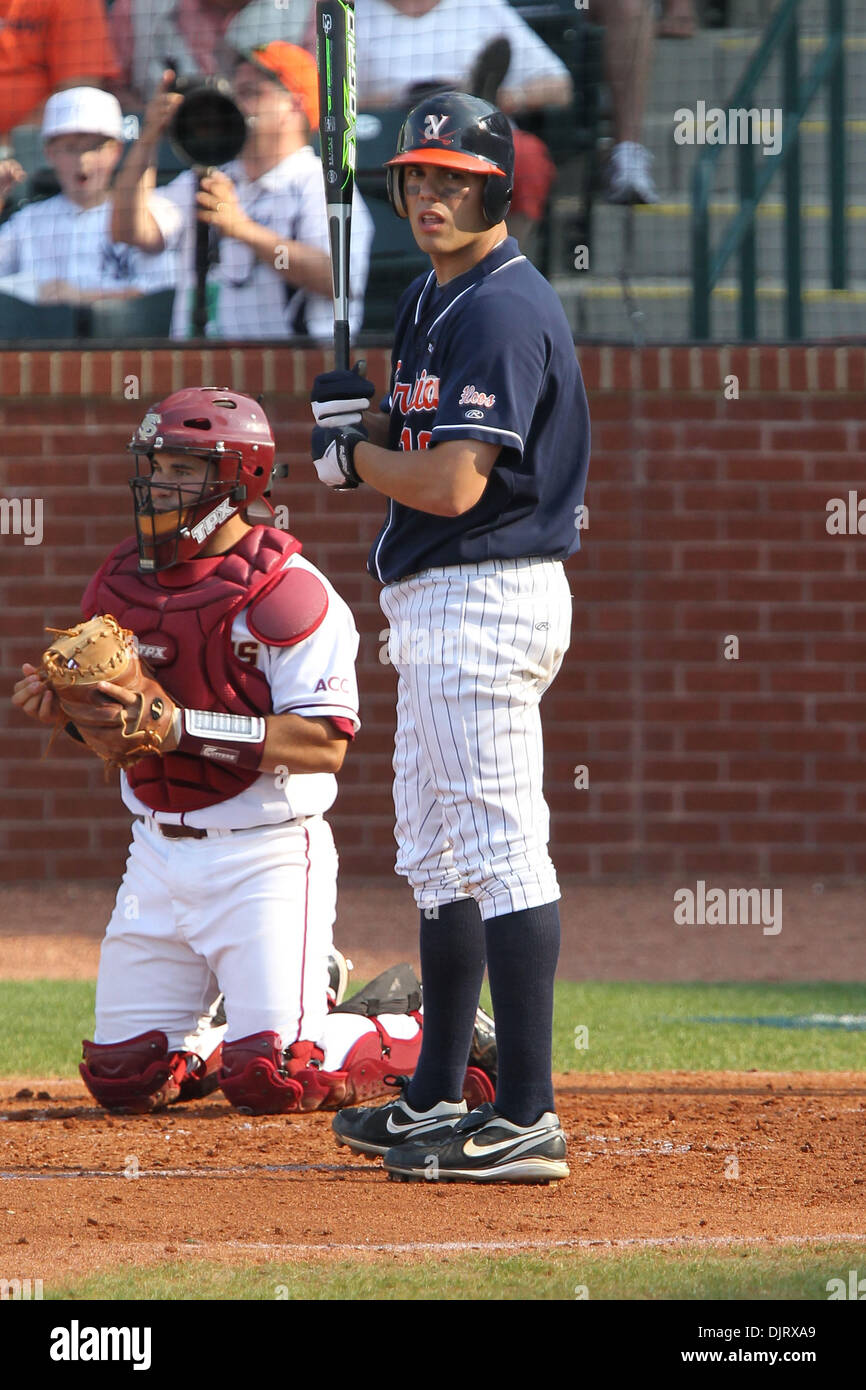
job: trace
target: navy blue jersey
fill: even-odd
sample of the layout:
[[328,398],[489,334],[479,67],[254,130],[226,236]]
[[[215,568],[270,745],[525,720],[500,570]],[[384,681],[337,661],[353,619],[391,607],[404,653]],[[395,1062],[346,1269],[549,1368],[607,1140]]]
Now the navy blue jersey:
[[556,293],[508,237],[473,268],[439,288],[433,272],[414,281],[398,303],[390,393],[382,408],[390,412],[389,449],[429,450],[429,466],[436,468],[436,444],[464,437],[502,445],[480,501],[459,517],[441,517],[390,501],[388,517],[370,552],[368,567],[385,584],[431,567],[497,559],[541,556],[563,559],[580,548],[576,511],[584,499],[590,440],[588,405],[569,327]]

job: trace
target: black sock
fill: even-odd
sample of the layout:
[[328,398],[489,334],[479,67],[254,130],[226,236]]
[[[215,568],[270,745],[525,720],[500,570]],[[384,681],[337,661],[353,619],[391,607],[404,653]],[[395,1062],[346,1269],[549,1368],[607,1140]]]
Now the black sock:
[[551,1074],[552,1058],[553,985],[560,944],[560,922],[557,902],[498,916],[485,922],[488,970],[497,1039],[498,1063],[497,1110],[516,1125],[531,1125],[544,1111],[555,1111]]
[[422,1046],[417,1068],[408,1087],[408,1103],[415,1110],[424,1112],[443,1100],[458,1101],[462,1098],[463,1083],[485,964],[484,926],[475,899],[461,899],[438,908],[438,916],[428,918],[422,910],[420,928],[420,955],[424,1016]]

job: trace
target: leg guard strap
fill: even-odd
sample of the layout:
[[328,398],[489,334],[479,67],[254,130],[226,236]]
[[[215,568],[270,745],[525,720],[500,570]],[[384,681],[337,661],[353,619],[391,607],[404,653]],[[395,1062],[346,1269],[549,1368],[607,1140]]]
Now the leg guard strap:
[[[390,1036],[376,1016],[370,1016],[369,1021],[376,1029],[365,1034],[353,1044],[339,1069],[329,1072],[316,1065],[317,1057],[311,1057],[307,1065],[292,1070],[292,1074],[304,1089],[304,1102],[300,1108],[307,1110],[322,1108],[329,1110],[355,1105],[385,1094],[399,1084],[395,1078],[400,1074],[411,1074],[416,1067],[421,1044],[421,1030],[411,1039],[398,1039]],[[310,1044],[297,1044],[300,1049]],[[415,1015],[420,1025],[422,1019]]]

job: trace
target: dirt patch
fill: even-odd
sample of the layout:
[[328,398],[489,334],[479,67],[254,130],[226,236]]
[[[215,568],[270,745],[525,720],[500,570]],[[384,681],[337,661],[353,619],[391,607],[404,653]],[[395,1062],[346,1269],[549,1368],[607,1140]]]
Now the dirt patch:
[[[776,935],[764,935],[761,925],[715,926],[680,926],[673,921],[673,893],[682,883],[652,880],[639,885],[589,886],[578,876],[563,877],[561,977],[576,980],[866,980],[866,886],[822,886],[803,879],[782,883],[783,929]],[[114,902],[116,884],[77,884],[0,887],[0,978],[88,978],[96,975],[100,942]],[[367,978],[400,959],[418,964],[418,917],[408,889],[398,880],[387,883],[341,877],[335,938],[340,948],[352,958],[358,978]],[[728,887],[721,879],[712,886]]]
[[557,1107],[569,1140],[570,1180],[539,1189],[388,1182],[379,1164],[357,1159],[333,1143],[329,1116],[245,1117],[214,1096],[153,1116],[111,1117],[94,1107],[79,1082],[0,1082],[0,1268],[4,1277],[54,1280],[124,1263],[147,1264],[187,1257],[249,1262],[347,1257],[365,1251],[422,1257],[425,1246],[508,1250],[615,1241],[762,1239],[863,1235],[865,1183],[861,1159],[866,1108],[866,1073],[769,1073],[567,1074],[557,1077]]

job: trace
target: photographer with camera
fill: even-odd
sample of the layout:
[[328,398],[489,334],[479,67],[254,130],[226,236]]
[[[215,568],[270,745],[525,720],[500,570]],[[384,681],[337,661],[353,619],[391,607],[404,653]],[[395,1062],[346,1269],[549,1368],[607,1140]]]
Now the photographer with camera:
[[[161,87],[147,107],[141,135],[115,180],[111,236],[151,255],[178,249],[181,266],[171,331],[173,339],[192,336],[195,307],[197,222],[209,226],[209,267],[207,271],[208,337],[277,339],[298,335],[329,341],[334,331],[327,219],[321,164],[310,144],[310,133],[318,125],[318,81],[315,61],[308,52],[280,40],[238,56],[231,93],[245,123],[242,148],[237,158],[209,160],[196,150],[195,120],[186,149],[183,144],[184,103],[191,103],[196,91],[185,96],[173,90],[176,74],[166,69]],[[373,221],[356,193],[353,208],[350,321],[353,334],[361,327]],[[156,191],[156,164],[160,140],[171,127],[176,148],[194,166]],[[225,108],[226,95],[214,99]]]

